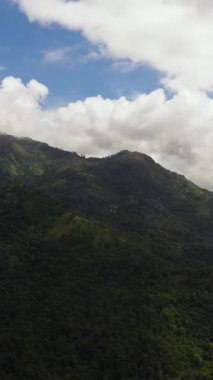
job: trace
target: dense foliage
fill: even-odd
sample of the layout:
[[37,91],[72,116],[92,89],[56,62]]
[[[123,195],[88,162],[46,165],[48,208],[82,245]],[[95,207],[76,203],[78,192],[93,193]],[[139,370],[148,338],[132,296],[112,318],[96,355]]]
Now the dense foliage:
[[145,155],[126,152],[104,159],[85,159],[74,154],[60,151],[30,140],[19,140],[4,135],[0,139],[0,174],[2,181],[0,188],[0,330],[0,380],[196,380],[213,380],[213,334],[212,313],[213,309],[212,252],[213,195],[195,186],[182,177],[166,171]]

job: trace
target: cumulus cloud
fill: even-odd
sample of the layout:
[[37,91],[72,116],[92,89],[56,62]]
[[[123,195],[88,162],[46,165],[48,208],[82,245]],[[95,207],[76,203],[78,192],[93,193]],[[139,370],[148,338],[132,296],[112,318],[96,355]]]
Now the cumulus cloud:
[[213,157],[212,143],[213,139],[213,101],[202,91],[193,92],[184,90],[168,100],[162,88],[147,94],[141,94],[130,100],[124,97],[117,99],[105,99],[100,96],[87,98],[83,100],[70,103],[63,107],[52,109],[46,109],[42,104],[48,95],[48,89],[42,84],[34,80],[26,84],[19,79],[12,77],[7,77],[2,82],[0,88],[0,131],[18,136],[27,136],[38,140],[45,141],[52,145],[69,150],[73,150],[88,155],[107,155],[123,149],[137,150],[149,154],[159,162],[170,169],[186,174],[190,179],[203,186],[213,189],[213,174],[211,168]]
[[[169,100],[164,89],[158,89],[148,94],[140,94],[131,100],[124,97],[117,99],[104,99],[100,96],[74,102],[63,107],[47,110],[41,104],[48,94],[48,89],[34,80],[26,84],[12,77],[4,79],[0,89],[0,130],[21,136],[27,136],[44,141],[56,146],[88,155],[105,155],[124,149],[138,150],[149,154],[166,167],[181,172],[200,185],[213,189],[213,174],[210,167],[213,157],[212,143],[213,139],[213,99],[208,95],[213,89],[213,51],[212,47],[213,33],[213,0],[68,0],[13,0],[32,22],[38,22],[43,25],[56,24],[68,29],[80,31],[96,50],[97,54],[88,54],[87,60],[105,56],[114,59],[113,69],[129,70],[139,64],[145,64],[161,72],[163,85],[171,90],[174,95]],[[59,51],[50,52],[46,59],[53,62],[62,60],[67,52]]]
[[213,2],[209,0],[192,0],[188,1],[182,0],[80,0],[76,1],[58,0],[13,0],[28,17],[30,21],[37,21],[44,25],[54,23],[71,30],[80,30],[88,40],[94,44],[104,46],[106,55],[118,60],[122,59],[126,60],[130,59],[134,64],[144,63],[162,72],[165,77],[163,84],[177,91],[183,88],[213,90],[213,52],[212,48],[213,32]]

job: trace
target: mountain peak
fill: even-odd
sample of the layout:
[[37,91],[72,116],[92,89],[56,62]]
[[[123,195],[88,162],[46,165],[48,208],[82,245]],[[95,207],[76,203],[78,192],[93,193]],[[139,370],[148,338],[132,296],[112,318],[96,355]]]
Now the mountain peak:
[[121,151],[113,155],[109,156],[109,158],[122,159],[127,160],[142,161],[146,161],[151,163],[155,163],[155,161],[149,156],[143,153],[135,151],[123,150],[121,150]]

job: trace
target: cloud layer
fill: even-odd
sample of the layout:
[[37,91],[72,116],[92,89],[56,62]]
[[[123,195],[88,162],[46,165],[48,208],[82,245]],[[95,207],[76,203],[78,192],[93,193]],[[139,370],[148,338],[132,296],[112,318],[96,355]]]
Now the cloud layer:
[[212,0],[118,0],[80,0],[76,1],[58,0],[13,0],[28,17],[32,21],[37,21],[43,24],[55,23],[68,29],[81,31],[88,40],[94,44],[105,46],[105,54],[115,59],[129,59],[136,63],[144,63],[164,73],[164,84],[173,89],[178,90],[183,88],[213,90],[213,51],[212,47],[213,33],[213,4]]
[[[124,149],[138,150],[149,154],[167,167],[183,173],[198,184],[213,190],[213,173],[210,168],[213,157],[213,99],[208,95],[213,89],[213,4],[211,0],[73,0],[13,0],[31,21],[36,21],[44,25],[57,24],[68,29],[80,31],[103,55],[113,58],[116,66],[129,61],[131,68],[138,64],[146,64],[162,73],[162,83],[175,94],[171,99],[167,99],[165,91],[160,88],[148,94],[140,94],[132,100],[122,97],[118,99],[104,99],[100,96],[71,103],[63,107],[47,110],[42,106],[42,102],[48,95],[48,88],[34,80],[25,85],[20,79],[10,77],[3,80],[0,90],[0,130],[20,136],[27,136],[47,142],[52,145],[90,155],[105,155]],[[53,61],[64,58],[59,50],[57,55],[47,55],[47,60]]]
[[48,89],[40,83],[34,80],[26,84],[19,79],[12,77],[7,77],[2,81],[0,89],[0,131],[18,136],[27,136],[38,140],[45,141],[52,145],[69,150],[73,150],[88,155],[107,155],[123,149],[137,150],[149,154],[159,162],[170,169],[181,172],[200,185],[213,189],[213,173],[210,166],[213,161],[212,143],[213,139],[213,101],[203,92],[182,91],[169,100],[162,89],[154,91],[147,95],[142,93],[130,101],[124,97],[118,99],[104,99],[100,96],[88,98],[84,100],[71,103],[64,107],[47,110],[41,105],[48,95]]

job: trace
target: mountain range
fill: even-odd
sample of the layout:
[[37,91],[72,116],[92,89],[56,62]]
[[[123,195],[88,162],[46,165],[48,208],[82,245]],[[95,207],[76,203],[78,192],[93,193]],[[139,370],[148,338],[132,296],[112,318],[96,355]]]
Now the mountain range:
[[165,169],[143,153],[125,151],[103,158],[86,158],[74,152],[66,152],[32,140],[0,134],[0,268],[1,272],[0,287],[0,379],[6,380],[213,380],[213,326],[212,322],[213,300],[212,270],[213,248],[213,193],[200,188],[182,176]]

